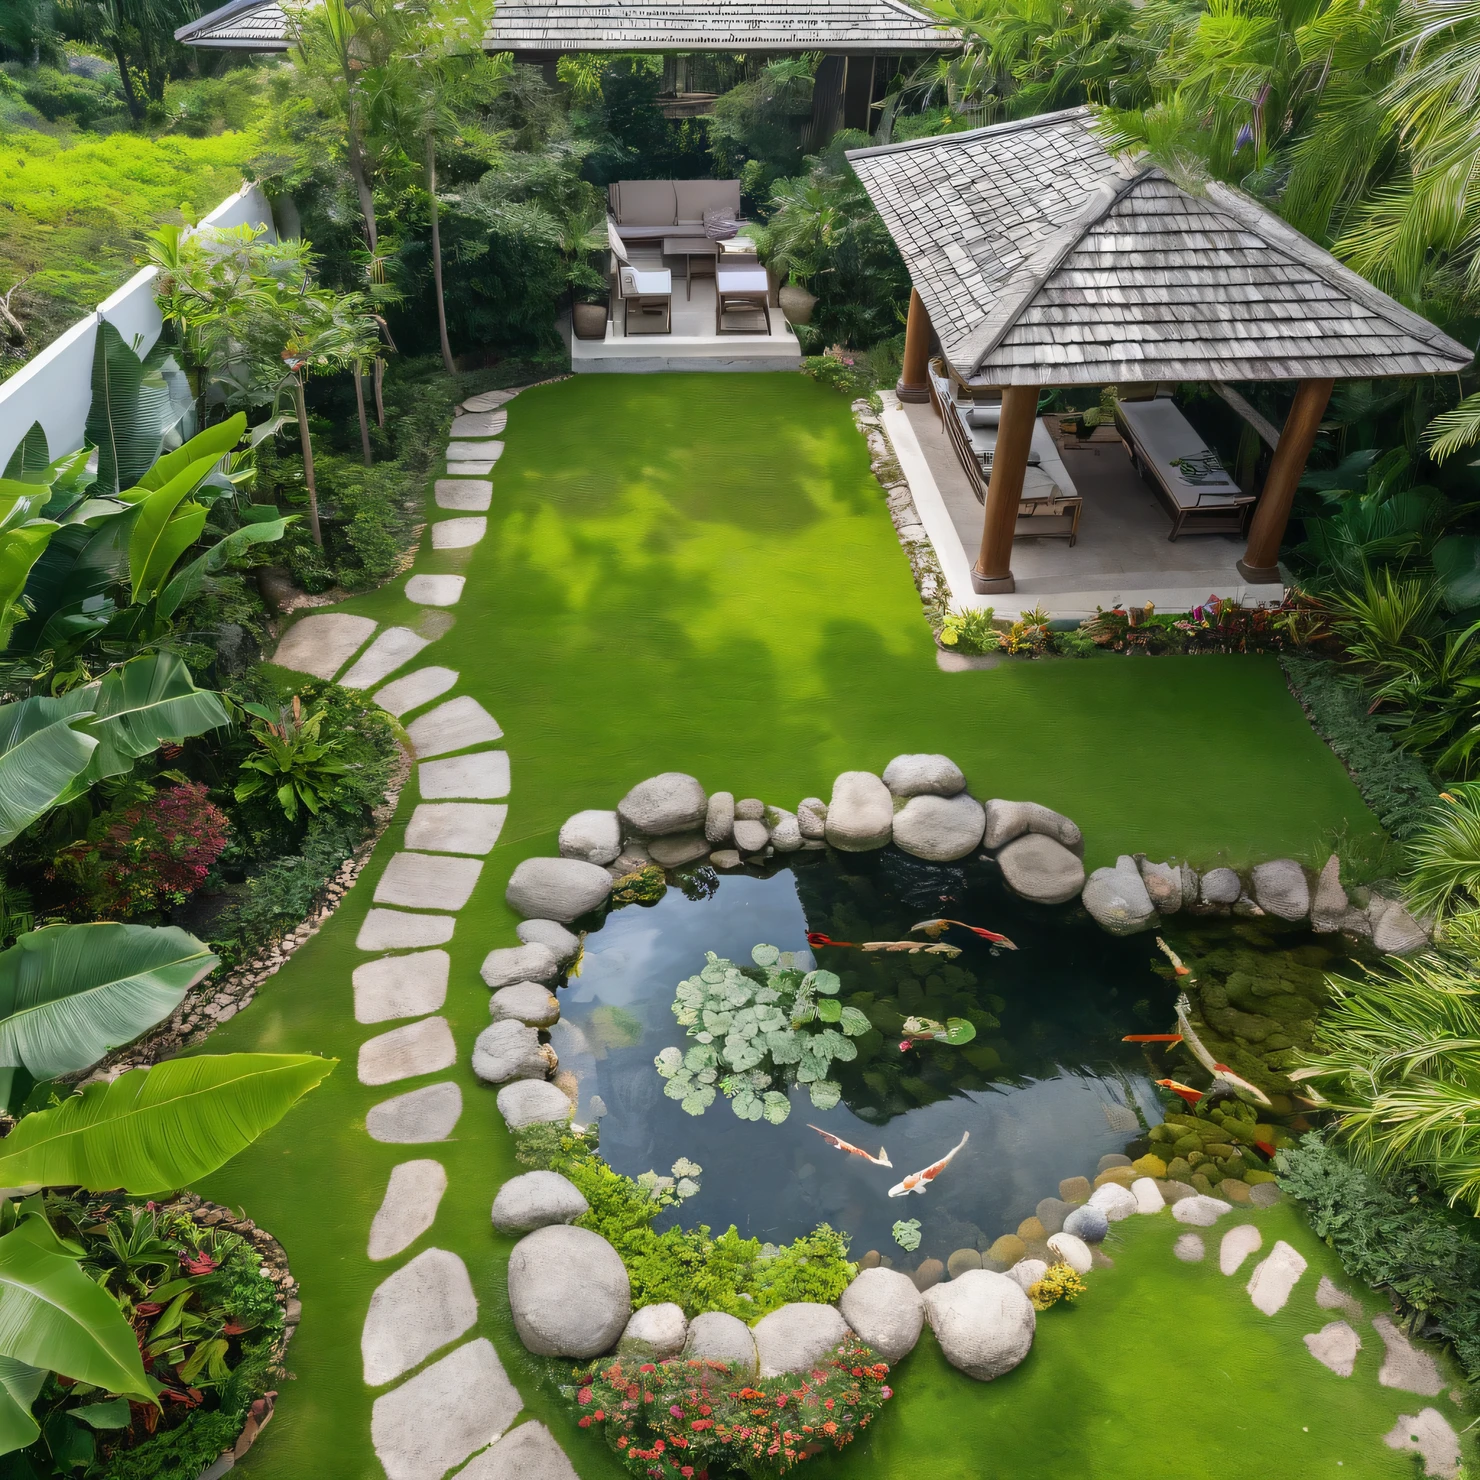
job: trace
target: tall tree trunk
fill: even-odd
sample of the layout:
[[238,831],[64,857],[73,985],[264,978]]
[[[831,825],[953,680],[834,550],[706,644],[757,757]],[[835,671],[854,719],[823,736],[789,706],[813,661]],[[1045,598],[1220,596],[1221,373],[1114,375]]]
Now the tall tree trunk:
[[136,91],[120,37],[115,31],[108,38],[118,68],[128,110],[135,121],[140,121],[144,116],[145,108]]
[[377,424],[383,430],[385,426],[385,410],[383,396],[384,360],[378,355],[374,363],[373,380],[373,386],[377,417]]
[[347,110],[348,166],[353,179],[364,223],[368,248],[373,257],[377,249],[378,235],[374,200],[365,160],[353,98],[353,79],[349,78],[350,97]]
[[440,235],[435,156],[435,133],[428,130],[425,142],[427,187],[430,205],[430,226],[434,282],[441,352],[446,372],[450,375],[456,373],[449,342],[443,280],[443,268]]
[[361,361],[356,360],[354,367],[354,378],[358,421],[362,446],[363,462],[368,468],[373,462],[368,428]]
[[312,538],[317,547],[322,548],[323,544],[319,519],[312,448],[307,415],[304,387],[301,377],[295,374],[294,383],[295,407],[299,430],[309,504],[309,521]]

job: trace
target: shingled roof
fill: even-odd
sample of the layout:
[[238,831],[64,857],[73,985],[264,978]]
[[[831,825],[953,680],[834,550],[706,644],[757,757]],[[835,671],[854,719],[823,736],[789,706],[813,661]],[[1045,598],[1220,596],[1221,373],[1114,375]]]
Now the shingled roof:
[[[602,3],[598,0],[509,0],[497,6],[483,42],[486,51],[547,54],[613,51],[641,51],[765,53],[819,51],[829,54],[890,54],[955,50],[961,38],[899,0],[641,0],[637,3]],[[277,51],[286,50],[284,15],[276,0],[236,0],[176,31],[177,41],[202,48]]]
[[948,359],[958,372],[997,384],[1096,385],[1136,381],[1198,380],[1224,382],[1313,378],[1357,378],[1454,372],[1471,363],[1471,351],[1384,294],[1251,199],[1216,182],[1194,196],[1158,169],[1112,157],[1092,131],[1089,111],[1080,109],[929,140],[850,152],[851,160],[906,261]]

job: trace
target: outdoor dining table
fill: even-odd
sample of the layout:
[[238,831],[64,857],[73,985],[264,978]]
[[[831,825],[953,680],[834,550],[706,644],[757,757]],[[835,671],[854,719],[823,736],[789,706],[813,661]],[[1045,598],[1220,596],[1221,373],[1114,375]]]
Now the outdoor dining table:
[[[716,264],[716,333],[763,333],[768,335],[772,332],[769,311],[770,282],[766,269],[755,262],[728,264],[722,259]],[[765,329],[725,329],[724,318],[727,309],[758,311],[764,316]]]

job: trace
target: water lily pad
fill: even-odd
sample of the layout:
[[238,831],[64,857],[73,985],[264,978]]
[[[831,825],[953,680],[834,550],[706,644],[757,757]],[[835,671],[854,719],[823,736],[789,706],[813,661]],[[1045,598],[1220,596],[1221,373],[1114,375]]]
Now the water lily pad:
[[852,1037],[860,1036],[871,1030],[872,1025],[868,1017],[858,1008],[846,1006],[841,1009],[839,1024],[843,1033]]
[[896,1243],[907,1252],[911,1252],[918,1248],[921,1241],[921,1225],[918,1219],[895,1221],[892,1230],[892,1234]]
[[766,968],[776,965],[780,956],[780,951],[775,946],[766,944],[758,944],[752,948],[751,956],[756,965]]
[[842,1006],[836,999],[827,998],[817,1002],[817,1016],[820,1021],[828,1023],[836,1023],[840,1021],[842,1012]]
[[764,1096],[764,1117],[771,1125],[779,1125],[786,1120],[790,1112],[790,1101],[787,1096],[777,1091],[769,1091]]
[[682,1100],[682,1108],[688,1113],[695,1116],[702,1114],[714,1101],[716,1092],[713,1084],[701,1084],[692,1086],[691,1092]]
[[684,1053],[676,1047],[669,1046],[660,1051],[655,1057],[654,1062],[660,1074],[666,1078],[670,1078],[684,1067]]

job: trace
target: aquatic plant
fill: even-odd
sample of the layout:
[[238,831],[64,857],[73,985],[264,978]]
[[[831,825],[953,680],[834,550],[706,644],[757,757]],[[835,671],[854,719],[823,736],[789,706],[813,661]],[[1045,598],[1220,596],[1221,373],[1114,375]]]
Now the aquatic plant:
[[907,1252],[911,1252],[918,1248],[921,1241],[921,1223],[919,1219],[897,1220],[892,1227],[892,1235],[896,1243]]
[[646,905],[656,903],[666,891],[666,880],[663,870],[656,865],[648,864],[615,880],[611,897],[615,906],[631,903]]
[[836,1000],[842,981],[827,970],[800,971],[792,955],[762,943],[752,949],[753,971],[710,952],[700,973],[679,983],[671,1010],[695,1042],[686,1052],[670,1045],[654,1058],[668,1097],[679,1101],[686,1112],[700,1116],[722,1091],[739,1119],[782,1124],[790,1113],[789,1087],[804,1084],[816,1109],[832,1109],[841,1097],[841,1085],[827,1077],[833,1062],[850,1062],[858,1056],[852,1039],[871,1031],[867,1015]]

